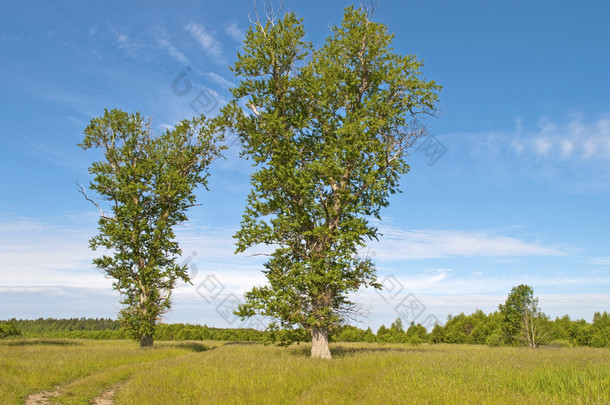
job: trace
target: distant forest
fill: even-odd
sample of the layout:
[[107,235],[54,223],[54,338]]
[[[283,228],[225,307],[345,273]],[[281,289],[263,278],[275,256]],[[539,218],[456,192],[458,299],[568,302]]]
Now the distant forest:
[[[351,325],[344,325],[332,336],[331,341],[340,342],[363,342],[419,344],[424,343],[481,344],[492,346],[513,345],[524,344],[518,339],[512,339],[505,333],[503,316],[499,311],[488,314],[478,310],[469,316],[462,313],[456,316],[449,316],[444,326],[437,324],[430,333],[423,325],[412,323],[405,327],[399,317],[389,328],[384,325],[379,328],[376,333],[369,328],[365,330]],[[30,338],[42,338],[127,339],[131,338],[128,331],[122,327],[120,321],[102,318],[40,319],[34,320],[16,320],[0,321],[0,338],[15,336]],[[542,345],[567,347],[576,346],[610,347],[610,315],[606,311],[595,313],[592,323],[582,320],[572,320],[567,316],[546,321],[540,336]],[[281,340],[276,336],[270,336],[268,332],[252,329],[230,328],[216,328],[190,324],[176,323],[172,324],[159,324],[155,332],[155,340],[211,340],[234,341],[264,341]],[[304,333],[303,340],[307,340],[308,335]]]

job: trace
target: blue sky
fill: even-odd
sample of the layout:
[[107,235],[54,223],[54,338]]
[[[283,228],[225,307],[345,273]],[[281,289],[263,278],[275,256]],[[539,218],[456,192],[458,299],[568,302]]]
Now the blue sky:
[[[425,61],[422,73],[442,85],[438,118],[428,122],[433,137],[415,146],[409,158],[412,171],[401,180],[404,193],[394,196],[378,225],[384,236],[364,250],[376,261],[385,292],[364,290],[353,296],[366,314],[359,326],[389,325],[399,314],[407,322],[444,321],[449,313],[495,310],[515,284],[531,284],[543,310],[552,317],[564,315],[591,320],[595,311],[610,310],[610,98],[610,24],[610,2],[525,1],[411,2],[381,0],[375,20],[385,22],[395,34],[394,47],[397,53],[414,54]],[[0,16],[0,169],[0,319],[50,317],[115,317],[119,308],[117,292],[90,261],[96,254],[88,249],[88,239],[96,233],[96,209],[78,194],[73,181],[88,182],[87,166],[99,156],[76,147],[89,120],[114,107],[151,116],[157,132],[198,113],[214,116],[230,96],[228,89],[238,81],[229,70],[254,11],[252,1],[216,2],[38,2],[7,2]],[[263,282],[260,257],[233,254],[232,236],[238,227],[249,186],[250,164],[238,158],[239,145],[232,145],[225,158],[213,164],[209,192],[199,191],[201,206],[191,210],[191,219],[178,233],[194,284],[180,287],[174,294],[174,307],[165,320],[227,327],[242,325],[226,311],[248,289]],[[303,16],[308,39],[318,45],[330,34],[329,26],[340,23],[346,1],[286,1],[286,8]]]

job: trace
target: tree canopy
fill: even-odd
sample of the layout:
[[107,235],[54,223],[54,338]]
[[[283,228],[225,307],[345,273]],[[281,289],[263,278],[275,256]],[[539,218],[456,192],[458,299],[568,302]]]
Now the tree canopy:
[[379,237],[379,233],[371,218],[380,219],[380,210],[388,205],[390,195],[399,191],[399,178],[410,170],[406,160],[409,147],[426,132],[420,117],[434,114],[439,86],[422,78],[420,71],[422,64],[415,56],[395,54],[391,47],[393,36],[384,24],[372,22],[364,10],[347,7],[341,26],[335,26],[326,42],[318,50],[306,41],[302,21],[291,12],[276,21],[258,22],[248,30],[242,51],[232,69],[242,80],[232,91],[234,98],[223,110],[227,128],[238,133],[242,142],[245,155],[253,159],[256,169],[252,177],[252,188],[237,237],[237,252],[261,244],[276,246],[265,266],[268,285],[254,288],[246,294],[246,302],[237,313],[244,317],[259,314],[273,318],[271,328],[304,328],[313,338],[312,356],[329,358],[328,337],[353,308],[347,294],[365,286],[377,286],[374,263],[358,253],[366,243]]
[[94,178],[88,187],[109,203],[109,214],[81,188],[83,195],[100,209],[99,233],[90,240],[91,249],[105,248],[108,253],[94,260],[94,264],[113,280],[113,285],[121,294],[124,307],[119,314],[122,320],[142,346],[151,346],[156,323],[171,306],[171,294],[178,281],[188,282],[187,266],[176,263],[182,252],[175,238],[174,227],[187,220],[187,210],[195,204],[196,198],[194,192],[197,186],[207,184],[208,166],[220,153],[214,134],[204,117],[185,120],[158,136],[153,135],[150,125],[138,112],[131,114],[115,109],[111,111],[106,110],[103,116],[92,119],[84,132],[85,136],[80,146],[84,149],[96,148],[102,152],[103,159],[90,165],[89,171]]

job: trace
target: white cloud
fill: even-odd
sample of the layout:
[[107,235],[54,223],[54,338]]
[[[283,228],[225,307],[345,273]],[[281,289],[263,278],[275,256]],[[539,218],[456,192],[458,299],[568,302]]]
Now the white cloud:
[[[421,294],[406,290],[392,299],[379,293],[368,290],[354,297],[358,302],[367,303],[371,310],[360,327],[371,326],[374,331],[381,325],[389,326],[397,317],[401,317],[404,324],[408,324],[412,321],[425,324],[431,319],[437,319],[441,325],[445,323],[449,314],[456,315],[460,313],[470,314],[479,309],[486,313],[497,311],[499,305],[505,302],[509,291],[493,294],[484,293],[456,294]],[[567,314],[573,319],[585,319],[591,322],[594,312],[605,310],[610,299],[610,294],[534,294],[538,297],[541,310],[552,318]],[[410,306],[403,306],[404,302]]]
[[216,63],[224,63],[225,59],[222,48],[220,42],[216,39],[212,33],[210,33],[201,25],[191,22],[185,28],[200,45],[206,53],[210,57],[214,58]]
[[560,124],[546,120],[542,121],[538,130],[532,133],[524,133],[518,132],[512,142],[512,149],[519,154],[530,152],[539,157],[545,159],[588,161],[593,160],[604,160],[610,158],[610,118],[604,117],[586,122],[578,116],[566,123]]
[[[96,214],[89,213],[43,221],[28,218],[0,217],[0,295],[4,301],[0,317],[85,316],[116,313],[120,305],[109,280],[90,263],[99,253],[90,251],[87,240],[95,233]],[[594,310],[603,310],[609,299],[604,294],[576,296],[568,293],[574,288],[610,286],[610,276],[569,274],[565,276],[508,274],[492,276],[490,271],[462,274],[449,268],[434,268],[408,275],[394,265],[380,269],[379,280],[385,285],[391,275],[401,287],[388,299],[388,288],[382,292],[386,298],[368,288],[357,295],[356,300],[374,309],[365,322],[370,325],[389,324],[396,318],[396,306],[409,292],[418,297],[427,308],[426,316],[433,313],[443,322],[448,313],[471,312],[478,308],[488,311],[494,310],[506,297],[512,286],[522,283],[566,294],[540,295],[542,309],[551,315],[568,313],[573,317],[591,317]],[[174,293],[176,306],[167,319],[203,323],[214,317],[216,307],[228,296],[234,294],[241,298],[244,292],[257,285],[265,284],[266,280],[261,271],[265,257],[252,257],[248,254],[234,255],[234,229],[205,227],[189,222],[176,233],[184,252],[183,264],[188,264],[193,284],[180,286]],[[401,260],[464,255],[478,256],[493,255],[562,254],[558,249],[488,232],[442,231],[421,231],[408,232],[388,227],[385,232],[391,242],[382,244],[376,258]],[[206,295],[205,283],[214,280],[222,288],[214,291],[213,297]],[[592,259],[595,263],[607,264],[610,258],[601,257]],[[216,318],[215,325],[225,326],[223,318]]]
[[180,63],[184,64],[188,64],[189,62],[188,58],[168,39],[166,34],[162,33],[157,39],[158,45],[159,43],[160,48],[166,50],[170,56]]
[[115,31],[115,44],[121,49],[129,56],[135,56],[137,53],[137,47],[135,43],[127,34]]
[[237,86],[232,82],[217,74],[213,72],[206,72],[205,75],[213,81],[218,84],[222,86],[228,88]]
[[245,31],[239,27],[236,23],[231,24],[225,28],[225,33],[230,36],[233,40],[239,43],[242,43],[245,38]]
[[529,242],[513,237],[501,235],[487,231],[432,230],[424,230],[404,231],[399,229],[387,227],[380,227],[382,235],[379,242],[369,244],[371,255],[374,252],[376,258],[383,260],[401,260],[441,258],[459,256],[476,257],[505,256],[559,256],[565,254],[565,249],[543,245],[537,242]]
[[[0,276],[0,285],[7,286],[43,286],[60,285],[85,288],[91,286],[110,285],[109,281],[90,263],[95,254],[88,248],[88,240],[93,234],[95,227],[94,223],[88,223],[91,217],[81,218],[73,219],[91,226],[76,227],[74,223],[69,226],[48,222],[44,223],[25,218],[18,218],[11,220],[4,219],[0,220]],[[62,219],[67,222],[68,218]]]
[[497,294],[507,294],[514,285],[525,284],[533,286],[535,290],[542,288],[568,294],[588,286],[588,291],[604,291],[604,286],[610,286],[610,276],[582,275],[558,276],[551,274],[528,274],[518,273],[507,274],[488,271],[486,275],[480,274],[468,275],[458,274],[446,269],[439,269],[431,273],[427,272],[416,274],[407,274],[403,271],[380,269],[379,281],[384,287],[383,294],[391,295],[413,293],[446,296]]
[[[447,153],[437,163],[448,170],[440,170],[444,180],[450,178],[460,181],[476,176],[503,187],[512,184],[521,184],[524,178],[532,179],[568,193],[577,193],[604,192],[610,190],[610,112],[595,118],[585,118],[575,115],[570,119],[563,121],[540,120],[540,125],[528,129],[517,119],[515,131],[494,131],[475,133],[454,133],[442,135],[443,142],[447,147]],[[412,157],[418,158],[417,152]]]
[[602,257],[591,260],[592,265],[593,264],[600,265],[610,265],[610,257]]

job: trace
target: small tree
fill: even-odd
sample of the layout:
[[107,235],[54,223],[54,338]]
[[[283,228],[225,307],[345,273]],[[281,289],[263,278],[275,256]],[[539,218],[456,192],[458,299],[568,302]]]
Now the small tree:
[[504,305],[499,305],[499,310],[504,316],[504,328],[508,341],[514,343],[520,340],[525,342],[531,348],[535,348],[544,341],[548,334],[547,327],[548,320],[545,314],[541,312],[538,306],[538,298],[534,298],[532,287],[525,285],[520,285],[512,288]]
[[[245,154],[253,159],[257,170],[252,176],[252,188],[240,229],[236,235],[238,252],[259,244],[277,246],[263,270],[270,284],[252,290],[245,295],[246,303],[236,312],[243,317],[259,314],[273,318],[270,328],[303,328],[312,338],[312,357],[329,358],[328,337],[354,308],[348,297],[349,293],[370,285],[379,288],[373,262],[359,255],[359,251],[368,241],[379,238],[378,229],[368,221],[373,217],[380,219],[380,210],[389,204],[389,196],[398,191],[399,178],[410,169],[405,160],[409,147],[426,131],[417,118],[434,112],[439,86],[420,77],[421,63],[413,56],[404,56],[391,52],[392,36],[385,25],[370,21],[365,10],[348,7],[341,26],[332,28],[332,34],[321,48],[312,52],[312,46],[304,40],[304,30],[301,21],[292,12],[275,22],[257,23],[247,32],[243,50],[232,70],[243,79],[233,90],[234,99],[224,110],[227,126],[241,136]],[[241,108],[245,104],[252,111],[246,115]]]
[[120,313],[121,320],[143,347],[152,346],[156,322],[171,306],[171,293],[179,280],[188,282],[187,266],[176,264],[182,252],[175,240],[174,227],[187,220],[187,210],[195,204],[195,187],[207,184],[209,164],[221,153],[211,130],[204,117],[183,121],[160,136],[154,136],[148,123],[137,113],[131,114],[115,109],[91,120],[84,132],[85,136],[80,146],[85,150],[96,148],[102,152],[103,160],[92,164],[88,171],[95,177],[88,187],[110,203],[110,214],[106,214],[98,203],[87,196],[85,188],[81,186],[81,191],[85,198],[100,208],[99,234],[90,240],[91,249],[106,248],[110,253],[94,260],[94,264],[113,280],[113,287],[121,293],[124,307]]

